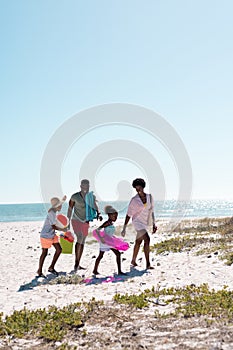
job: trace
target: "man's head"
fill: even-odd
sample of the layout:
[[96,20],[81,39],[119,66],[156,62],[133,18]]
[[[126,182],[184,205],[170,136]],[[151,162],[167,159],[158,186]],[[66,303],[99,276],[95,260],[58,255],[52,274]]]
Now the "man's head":
[[85,179],[81,180],[81,185],[80,183],[81,191],[85,193],[89,192],[89,189],[90,185],[89,180]]

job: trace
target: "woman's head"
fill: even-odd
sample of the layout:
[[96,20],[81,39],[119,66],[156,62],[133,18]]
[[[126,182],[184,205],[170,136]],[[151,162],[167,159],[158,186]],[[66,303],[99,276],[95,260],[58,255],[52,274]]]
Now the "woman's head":
[[143,193],[144,193],[144,189],[146,185],[145,181],[141,178],[138,178],[134,180],[132,184],[132,185],[136,190],[138,194]]
[[144,180],[145,179],[139,178],[135,178],[137,179],[133,180],[132,186],[135,188],[137,187],[135,186],[141,186],[139,187],[145,188],[146,184]]
[[116,221],[118,216],[118,213],[116,209],[110,205],[106,205],[108,206],[105,206],[104,210],[105,212],[108,216],[111,221]]

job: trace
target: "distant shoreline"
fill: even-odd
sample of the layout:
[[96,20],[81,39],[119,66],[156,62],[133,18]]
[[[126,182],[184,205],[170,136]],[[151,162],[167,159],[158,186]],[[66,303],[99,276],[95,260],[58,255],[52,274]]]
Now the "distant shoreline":
[[[178,202],[171,200],[166,200],[163,202],[155,201],[155,215],[158,220],[170,219],[174,220],[178,217],[178,220],[183,219],[214,217],[228,217],[233,216],[233,202],[217,200],[218,201],[208,200],[210,201],[205,200],[201,201],[194,200],[190,201],[187,205],[183,206],[182,202]],[[37,203],[25,204],[0,204],[0,222],[40,222],[44,220],[47,214],[47,210],[50,204]],[[107,203],[114,206],[119,211],[118,219],[123,219],[127,213],[128,203],[127,201],[118,201],[114,202],[99,202],[99,209],[105,219],[104,208]],[[68,203],[67,202],[63,204],[62,213],[66,215],[68,207]]]

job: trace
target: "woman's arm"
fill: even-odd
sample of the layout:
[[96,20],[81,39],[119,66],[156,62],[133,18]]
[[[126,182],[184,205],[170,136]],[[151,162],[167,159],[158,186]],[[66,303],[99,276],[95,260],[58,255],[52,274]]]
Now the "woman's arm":
[[157,227],[155,223],[155,216],[153,210],[152,212],[152,217],[153,229],[152,233],[155,233],[157,231]]
[[126,227],[130,219],[130,216],[126,215],[124,225],[122,230],[121,235],[124,237],[126,233]]
[[153,228],[152,233],[155,233],[157,231],[157,227],[155,223],[154,207],[154,201],[152,196],[150,193],[149,197],[150,196],[151,207],[152,209],[151,216],[152,214],[152,220]]

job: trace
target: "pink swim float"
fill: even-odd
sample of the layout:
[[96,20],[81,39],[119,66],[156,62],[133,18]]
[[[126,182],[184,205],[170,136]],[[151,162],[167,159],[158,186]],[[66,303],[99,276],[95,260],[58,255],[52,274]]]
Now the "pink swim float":
[[109,245],[112,248],[117,249],[115,250],[125,251],[129,248],[129,244],[126,242],[121,238],[114,236],[110,236],[107,234],[106,234],[104,230],[100,231],[99,231],[99,235],[97,234],[96,230],[93,230],[93,235],[96,240],[97,238],[97,241],[101,241],[100,240],[99,236],[100,235],[105,241],[105,244]]

